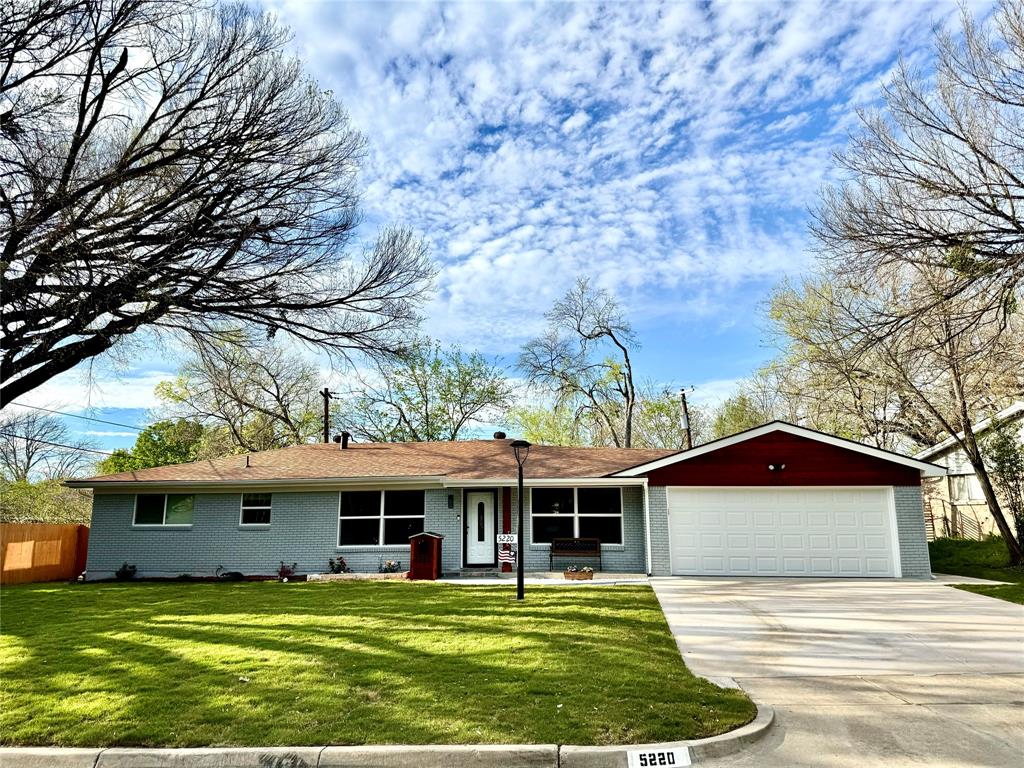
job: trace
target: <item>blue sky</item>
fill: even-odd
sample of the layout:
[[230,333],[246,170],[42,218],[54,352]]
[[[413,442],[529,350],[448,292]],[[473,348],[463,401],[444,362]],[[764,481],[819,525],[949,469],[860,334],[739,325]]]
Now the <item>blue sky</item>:
[[[643,346],[637,358],[641,375],[658,383],[694,385],[696,400],[717,401],[772,354],[760,316],[763,300],[780,278],[800,276],[813,260],[806,228],[809,210],[833,173],[831,157],[856,125],[855,108],[874,104],[899,55],[928,73],[934,25],[956,27],[959,10],[955,2],[799,3],[739,2],[648,4],[358,3],[270,0],[264,4],[294,31],[293,49],[320,84],[334,92],[370,143],[361,177],[367,233],[386,223],[404,223],[425,238],[440,269],[435,296],[427,308],[426,333],[512,362],[521,343],[541,329],[543,312],[582,274],[616,294],[631,316]],[[21,399],[39,405],[91,413],[115,421],[140,424],[155,405],[152,386],[174,369],[174,348],[155,349],[147,338],[112,361],[66,375]],[[132,443],[131,431],[74,421],[68,423],[108,448]]]

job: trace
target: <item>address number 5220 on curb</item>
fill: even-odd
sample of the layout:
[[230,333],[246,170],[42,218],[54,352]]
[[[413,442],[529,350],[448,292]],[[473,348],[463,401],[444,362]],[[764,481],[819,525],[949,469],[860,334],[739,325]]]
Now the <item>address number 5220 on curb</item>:
[[690,766],[691,762],[687,746],[668,749],[655,749],[633,750],[627,752],[628,768],[657,768],[673,766]]

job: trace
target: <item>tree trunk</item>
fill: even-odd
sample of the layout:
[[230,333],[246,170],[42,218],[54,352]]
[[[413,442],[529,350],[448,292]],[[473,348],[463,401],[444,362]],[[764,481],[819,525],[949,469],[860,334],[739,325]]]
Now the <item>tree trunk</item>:
[[1024,553],[1020,544],[1017,540],[1003,513],[996,494],[987,471],[982,461],[976,461],[972,455],[971,462],[977,476],[990,513],[993,518],[1000,533],[1006,544],[1010,557],[1010,565],[1015,566],[1021,565],[1024,560]]

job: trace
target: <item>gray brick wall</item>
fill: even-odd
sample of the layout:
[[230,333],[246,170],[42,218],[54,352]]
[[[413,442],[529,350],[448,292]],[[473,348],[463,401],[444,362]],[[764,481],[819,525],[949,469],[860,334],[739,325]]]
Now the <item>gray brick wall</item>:
[[[219,566],[249,574],[273,574],[281,561],[298,563],[299,573],[326,572],[328,559],[342,555],[355,572],[376,572],[381,558],[399,560],[405,569],[409,563],[409,545],[381,547],[336,547],[338,527],[338,492],[274,493],[271,525],[266,529],[239,526],[241,494],[196,494],[192,528],[132,528],[134,494],[97,494],[94,498],[87,567],[89,579],[108,578],[125,561],[136,565],[140,576],[212,575]],[[442,551],[445,568],[457,568],[460,494],[453,490],[455,510],[447,509],[448,490],[431,488],[425,492],[425,528],[446,536]]]
[[895,486],[894,497],[902,574],[904,578],[926,579],[931,577],[930,565],[922,499],[922,490],[920,486]]
[[671,575],[667,493],[666,486],[649,486],[648,495],[652,548],[652,562],[651,566],[652,574],[656,576],[666,576]]

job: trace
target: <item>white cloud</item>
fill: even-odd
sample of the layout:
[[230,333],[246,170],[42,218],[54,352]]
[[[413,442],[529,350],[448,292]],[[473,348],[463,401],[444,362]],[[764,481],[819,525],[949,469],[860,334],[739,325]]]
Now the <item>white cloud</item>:
[[[898,51],[917,56],[930,45],[932,22],[946,23],[958,11],[954,2],[753,4],[742,2],[702,4],[530,5],[521,4],[395,5],[278,0],[272,4],[292,27],[308,68],[339,94],[358,126],[368,134],[371,149],[364,173],[369,220],[400,220],[428,236],[442,269],[437,297],[428,309],[428,330],[450,340],[508,352],[537,327],[536,316],[581,273],[648,304],[676,304],[671,293],[683,285],[706,296],[724,287],[800,271],[807,265],[805,215],[830,171],[832,151],[844,143],[851,100],[862,100],[888,71]],[[793,132],[813,125],[815,135],[796,141]]]
[[[856,105],[872,103],[899,54],[927,68],[933,28],[953,25],[960,10],[953,0],[906,2],[710,2],[586,4],[466,3],[457,4],[337,3],[324,0],[264,0],[294,32],[294,50],[323,87],[333,89],[370,145],[361,176],[367,230],[389,221],[408,225],[426,238],[441,269],[425,330],[445,340],[508,356],[540,326],[542,312],[581,274],[621,294],[634,316],[652,322],[688,323],[695,317],[729,321],[756,308],[736,306],[737,298],[809,264],[805,218],[832,173],[831,153],[844,145]],[[161,377],[151,372],[95,390],[64,375],[30,397],[38,404],[96,402],[153,407],[152,385]]]
[[585,126],[591,119],[588,113],[583,110],[579,110],[561,124],[561,129],[563,133],[572,133]]
[[153,391],[159,382],[170,379],[174,375],[166,371],[145,370],[119,377],[109,374],[92,378],[77,369],[56,376],[37,388],[19,397],[16,402],[26,405],[81,413],[93,408],[150,409],[157,407],[159,403]]
[[697,405],[713,408],[719,405],[736,393],[744,381],[742,377],[732,379],[719,379],[706,381],[695,386],[689,397],[690,401]]

